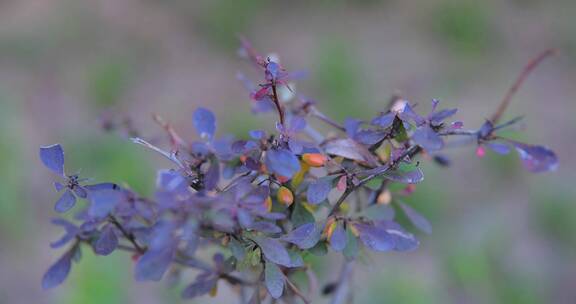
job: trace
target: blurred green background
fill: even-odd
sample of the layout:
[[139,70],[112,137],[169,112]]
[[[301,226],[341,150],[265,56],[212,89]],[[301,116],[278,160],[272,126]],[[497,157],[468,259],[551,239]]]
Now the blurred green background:
[[[213,108],[220,118],[219,134],[232,129],[236,135],[261,124],[272,126],[272,117],[250,117],[248,96],[234,75],[239,70],[252,72],[251,67],[236,57],[236,33],[249,37],[260,51],[279,53],[284,65],[293,70],[308,69],[310,78],[297,84],[299,91],[317,100],[320,107],[340,121],[351,114],[369,118],[384,107],[388,98],[396,92],[426,107],[431,98],[440,98],[446,106],[460,108],[459,115],[471,129],[480,125],[491,113],[521,68],[532,56],[549,47],[560,48],[560,55],[544,63],[516,96],[508,114],[526,114],[526,132],[511,135],[533,143],[545,143],[559,154],[561,165],[557,172],[541,175],[527,175],[515,157],[489,156],[480,161],[470,148],[451,151],[455,166],[446,170],[425,164],[426,179],[409,201],[432,221],[434,234],[422,237],[422,247],[414,253],[370,255],[355,271],[356,303],[576,303],[576,190],[573,186],[576,164],[572,156],[576,149],[576,42],[575,1],[497,0],[478,1],[322,0],[315,1],[133,0],[6,0],[0,2],[0,260],[0,303],[179,303],[177,291],[162,284],[134,283],[129,255],[119,253],[107,258],[96,257],[84,249],[84,258],[63,286],[46,292],[40,289],[41,275],[60,253],[48,246],[61,232],[49,224],[56,195],[51,189],[52,176],[38,164],[37,146],[61,142],[67,151],[67,167],[99,180],[125,182],[142,193],[150,194],[156,168],[168,165],[125,140],[101,131],[97,117],[107,109],[130,116],[138,128],[151,137],[161,133],[152,121],[151,113],[160,114],[192,139],[190,112],[200,104]],[[337,257],[320,258],[317,266],[323,280],[335,276]],[[230,302],[231,291],[222,285],[218,298],[195,301]]]

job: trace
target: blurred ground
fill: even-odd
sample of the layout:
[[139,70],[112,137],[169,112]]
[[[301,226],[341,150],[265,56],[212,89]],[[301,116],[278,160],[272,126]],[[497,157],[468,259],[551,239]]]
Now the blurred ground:
[[[85,249],[85,258],[62,288],[40,291],[40,276],[59,253],[48,248],[60,232],[49,224],[55,195],[50,186],[51,176],[38,164],[37,147],[59,141],[66,147],[69,168],[81,168],[85,175],[127,183],[143,193],[150,193],[154,169],[166,164],[122,139],[102,133],[96,118],[106,109],[129,114],[144,133],[159,134],[149,115],[155,112],[174,122],[179,130],[191,130],[190,114],[196,105],[209,105],[220,117],[219,133],[232,129],[237,134],[264,123],[271,125],[270,117],[250,118],[247,94],[235,78],[235,72],[251,68],[236,57],[236,34],[243,33],[262,51],[279,53],[288,69],[308,69],[310,78],[297,84],[299,91],[318,100],[320,107],[340,121],[349,115],[367,117],[382,108],[390,95],[398,91],[411,100],[426,106],[432,97],[459,108],[459,116],[472,128],[489,116],[523,65],[537,53],[552,46],[561,49],[560,55],[544,63],[517,94],[508,115],[526,114],[526,132],[512,135],[529,142],[547,144],[559,154],[561,165],[557,173],[527,176],[515,157],[490,156],[478,161],[470,149],[453,150],[455,167],[446,170],[427,165],[426,179],[410,202],[432,220],[435,234],[422,237],[422,249],[410,254],[374,255],[356,270],[357,303],[576,303],[576,190],[572,187],[576,162],[571,156],[576,150],[576,37],[576,2],[568,0],[458,1],[443,0],[427,1],[370,0],[354,1],[309,1],[137,0],[0,0],[0,199],[0,303],[178,303],[177,292],[159,284],[133,283],[128,255],[118,254],[108,258],[95,257]],[[326,279],[333,273],[326,258],[317,264]],[[217,301],[226,301],[225,287]]]

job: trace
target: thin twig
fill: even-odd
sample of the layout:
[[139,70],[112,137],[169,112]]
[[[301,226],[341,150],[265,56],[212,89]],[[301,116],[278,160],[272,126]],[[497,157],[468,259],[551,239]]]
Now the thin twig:
[[327,116],[321,112],[314,106],[313,105],[309,107],[311,111],[310,113],[312,116],[317,118],[327,124],[343,132],[346,132],[345,128]]
[[307,304],[312,303],[307,298],[298,288],[293,282],[291,282],[289,278],[285,275],[285,280],[288,286],[294,293],[296,295],[300,298],[301,298],[303,302]]
[[142,254],[146,252],[146,248],[140,246],[137,242],[134,235],[130,232],[128,232],[116,218],[112,215],[109,216],[109,221],[120,230],[123,235],[134,247],[138,252],[140,254]]
[[273,101],[277,109],[280,121],[280,123],[284,128],[285,126],[284,115],[284,111],[280,103],[277,92],[277,88],[276,83],[272,83],[273,99]]
[[493,124],[497,123],[509,105],[513,97],[527,77],[544,59],[557,53],[557,49],[547,49],[536,57],[531,60],[523,69],[513,84],[508,90],[495,113],[493,115],[491,119],[490,119]]
[[378,170],[362,179],[357,184],[349,185],[334,205],[330,211],[327,218],[331,217],[336,213],[340,206],[349,195],[357,189],[365,184],[371,180],[383,174],[392,168],[398,163],[407,157],[412,157],[417,154],[422,150],[419,146],[415,145],[406,150],[404,153],[397,158],[388,166],[383,166],[382,170]]

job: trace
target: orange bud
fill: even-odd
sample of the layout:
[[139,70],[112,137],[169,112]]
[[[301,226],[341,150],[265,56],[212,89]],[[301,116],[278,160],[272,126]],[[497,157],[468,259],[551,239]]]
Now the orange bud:
[[323,167],[326,161],[326,157],[323,155],[319,153],[306,153],[302,155],[302,160],[306,163],[312,167]]
[[216,283],[210,291],[209,294],[211,297],[215,297],[217,295],[218,291],[218,286]]
[[290,179],[284,176],[276,175],[276,179],[282,184],[288,181]]
[[385,190],[378,195],[377,199],[377,203],[386,205],[390,203],[392,199],[392,196],[390,191],[389,190]]
[[239,158],[242,163],[245,163],[247,159],[247,156],[245,155],[241,155]]
[[292,191],[288,188],[284,186],[283,186],[278,189],[277,196],[278,202],[285,205],[289,206],[293,203],[294,199],[294,197]]

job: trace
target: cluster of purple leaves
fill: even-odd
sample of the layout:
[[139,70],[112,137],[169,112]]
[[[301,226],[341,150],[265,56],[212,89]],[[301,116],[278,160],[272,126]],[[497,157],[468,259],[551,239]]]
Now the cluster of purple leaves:
[[[108,255],[119,249],[133,253],[135,279],[139,281],[158,281],[167,276],[176,281],[187,268],[199,272],[194,282],[187,282],[182,292],[184,299],[215,292],[219,280],[253,291],[249,303],[258,303],[266,296],[263,287],[273,299],[298,296],[305,302],[309,301],[290,279],[295,272],[313,273],[306,259],[311,255],[325,255],[329,249],[352,261],[368,250],[380,252],[415,250],[419,244],[417,238],[396,220],[398,211],[422,232],[431,233],[431,225],[422,215],[401,200],[425,177],[413,160],[423,153],[443,166],[450,162],[438,152],[457,143],[476,144],[478,154],[483,155],[485,147],[501,155],[516,150],[525,168],[535,173],[556,169],[557,159],[553,152],[545,147],[525,144],[499,136],[497,132],[519,121],[515,120],[501,124],[490,120],[476,130],[464,130],[462,121],[447,121],[457,113],[456,109],[438,109],[439,101],[432,101],[431,112],[419,115],[409,101],[398,99],[376,116],[368,120],[348,119],[341,125],[320,112],[312,101],[293,93],[291,99],[281,99],[278,90],[292,90],[291,81],[297,78],[294,73],[289,73],[276,61],[259,55],[245,42],[241,51],[263,74],[263,82],[256,87],[245,80],[256,113],[275,111],[279,117],[275,133],[253,130],[243,140],[228,136],[217,137],[215,115],[205,107],[196,109],[191,118],[199,140],[188,142],[167,124],[163,124],[170,146],[165,150],[142,138],[132,140],[171,161],[173,167],[157,171],[155,195],[151,198],[142,197],[127,187],[111,183],[91,184],[88,179],[65,173],[63,148],[57,144],[40,148],[42,164],[60,178],[54,184],[56,191],[62,193],[54,208],[57,213],[73,213],[68,220],[60,217],[52,222],[63,228],[63,236],[51,244],[52,248],[68,247],[45,274],[42,281],[43,288],[52,288],[64,282],[74,263],[80,260],[82,248],[91,248],[96,255]],[[337,135],[324,136],[310,123],[316,119],[335,129]],[[405,184],[399,191],[391,192],[389,184]],[[207,253],[217,251],[209,262],[201,260]],[[360,199],[353,200],[348,195],[360,191]],[[449,141],[454,136],[465,140]]]

